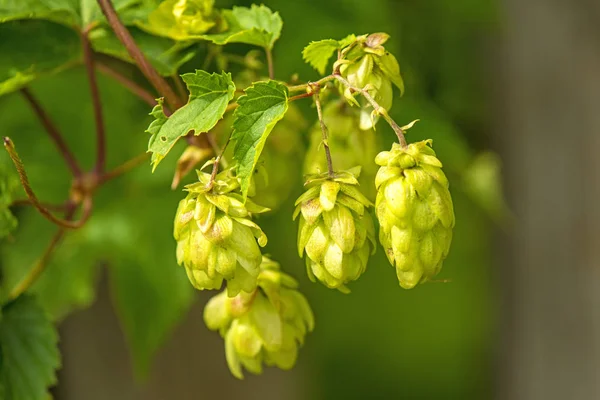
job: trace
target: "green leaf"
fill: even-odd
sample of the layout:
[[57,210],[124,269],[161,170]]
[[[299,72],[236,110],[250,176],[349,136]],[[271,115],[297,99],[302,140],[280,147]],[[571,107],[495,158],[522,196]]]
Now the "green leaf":
[[228,26],[228,30],[220,33],[203,35],[201,37],[214,43],[219,45],[223,45],[229,43],[245,43],[271,49],[276,41],[280,36],[283,23],[280,16],[277,12],[273,13],[269,8],[263,5],[259,6],[253,4],[251,8],[241,7],[235,7],[231,10],[222,10],[222,16]]
[[0,239],[1,239],[9,235],[17,226],[17,221],[9,208],[10,205],[15,198],[15,195],[20,185],[18,176],[12,167],[12,165],[5,164],[4,162],[0,162]]
[[310,42],[303,50],[303,59],[319,72],[320,74],[324,74],[327,66],[332,55],[337,50],[347,46],[356,40],[355,34],[352,34],[341,40],[328,39]]
[[245,90],[246,94],[237,99],[239,106],[234,113],[234,117],[232,138],[237,141],[234,151],[234,158],[237,162],[237,175],[240,180],[241,188],[244,199],[246,198],[252,175],[268,136],[277,122],[282,119],[288,108],[288,90],[286,86],[273,80],[266,82],[258,82]]
[[[129,30],[138,46],[151,63],[162,76],[171,76],[175,74],[184,63],[188,61],[195,55],[196,51],[187,44],[179,44],[167,38],[154,36],[138,29],[130,26]],[[93,30],[90,34],[90,38],[93,49],[97,52],[106,54],[130,63],[134,62],[120,42],[108,27],[100,27]]]
[[3,307],[0,325],[0,393],[4,399],[43,400],[48,398],[47,388],[56,383],[56,369],[60,367],[60,354],[57,346],[58,336],[54,327],[40,307],[31,296],[22,296]]
[[80,36],[69,28],[47,21],[12,21],[0,25],[0,55],[0,95],[20,89],[35,79],[41,76],[58,72],[78,63],[81,56]]
[[190,93],[188,103],[174,113],[167,119],[157,106],[151,113],[156,119],[150,126],[147,131],[152,135],[149,142],[148,152],[152,152],[153,171],[160,161],[167,155],[178,139],[191,131],[198,135],[213,128],[224,115],[227,105],[234,95],[235,87],[230,74],[226,73],[218,74],[210,74],[204,71],[199,70],[195,72],[181,75]]

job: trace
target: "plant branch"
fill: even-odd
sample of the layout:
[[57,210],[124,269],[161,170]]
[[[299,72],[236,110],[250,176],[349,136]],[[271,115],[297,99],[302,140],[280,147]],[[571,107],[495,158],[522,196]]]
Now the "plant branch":
[[174,109],[180,108],[183,104],[172,88],[165,79],[161,77],[142,52],[127,29],[120,20],[112,3],[111,0],[97,0],[100,7],[103,13],[106,17],[112,29],[120,42],[121,42],[140,69],[143,74],[154,87],[166,100]]
[[335,73],[334,77],[341,83],[352,91],[354,92],[358,92],[370,103],[373,108],[374,112],[382,116],[386,121],[392,128],[398,137],[399,143],[403,147],[407,147],[407,143],[405,138],[403,129],[390,117],[386,109],[385,109],[378,104],[373,97],[369,94],[367,90],[359,88],[353,86],[345,79],[341,76]]
[[290,102],[295,101],[300,99],[309,97],[313,96],[314,93],[312,92],[306,92],[308,93],[304,93],[288,98],[288,102]]
[[[32,189],[30,184],[22,162],[17,153],[14,144],[10,138],[4,136],[4,146],[12,160],[16,168],[20,178],[21,183],[28,198],[32,205],[47,219],[51,222],[63,228],[76,229],[83,225],[89,215],[84,215],[81,220],[74,222],[56,217],[39,201]],[[91,199],[90,201],[90,213],[91,211]]]
[[227,140],[225,144],[214,161],[210,179],[209,184],[208,183],[209,188],[212,188],[215,179],[218,171],[219,169],[219,165],[228,146],[231,140],[233,130],[228,136]]
[[85,29],[82,33],[82,42],[84,61],[88,78],[93,106],[96,132],[96,162],[94,168],[94,172],[98,175],[104,171],[106,158],[106,138],[102,107],[96,76],[94,59],[90,41],[88,35],[89,30]]
[[272,54],[272,50],[270,48],[266,47],[265,48],[266,57],[267,61],[269,78],[272,80],[275,79],[274,66]]
[[150,153],[143,153],[127,161],[102,175],[99,179],[98,185],[100,185],[115,178],[124,174],[143,163],[150,157]]
[[334,173],[331,155],[329,146],[328,141],[328,129],[324,121],[321,104],[320,97],[319,99],[320,86],[316,85],[317,86],[311,85],[311,90],[313,94],[314,99],[322,132],[322,141],[326,157],[328,170],[328,174],[329,178],[334,178]]
[[46,130],[52,140],[58,148],[60,153],[74,177],[82,177],[82,171],[77,162],[57,128],[52,121],[39,102],[28,88],[22,88],[21,92]]
[[315,82],[310,82],[305,84],[290,86],[288,86],[288,90],[291,92],[300,91],[305,91],[310,87],[308,86],[313,86],[318,85],[319,87],[326,83],[335,79],[335,75],[328,75]]
[[121,74],[110,67],[100,62],[96,61],[95,66],[97,70],[106,75],[110,77],[118,82],[135,95],[142,100],[147,104],[153,107],[157,104],[156,97],[154,95],[132,80]]
[[[67,204],[57,204],[41,203],[43,206],[45,208],[52,211],[63,211],[67,209]],[[28,199],[19,199],[12,201],[9,205],[9,207],[30,206],[33,206],[33,203]]]

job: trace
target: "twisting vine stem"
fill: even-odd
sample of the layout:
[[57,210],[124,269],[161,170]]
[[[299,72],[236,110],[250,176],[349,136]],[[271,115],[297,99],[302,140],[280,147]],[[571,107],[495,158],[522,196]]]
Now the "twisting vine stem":
[[320,98],[320,86],[317,84],[309,84],[309,88],[311,89],[316,107],[319,121],[322,132],[322,141],[326,157],[328,170],[328,174],[329,178],[334,178],[334,172],[330,150],[328,142],[328,129],[325,123],[323,116]]
[[75,158],[71,152],[59,131],[34,95],[32,93],[28,88],[21,88],[21,93],[29,104],[51,138],[57,147],[61,155],[67,164],[73,176],[77,178],[82,176],[82,171]]
[[106,141],[105,128],[103,116],[102,105],[96,77],[95,64],[92,50],[88,35],[89,31],[90,30],[86,29],[81,34],[84,60],[89,83],[91,96],[93,105],[95,125],[96,135],[96,162],[94,168],[95,175],[101,174],[105,170],[106,152]]
[[63,228],[76,229],[82,226],[87,220],[91,211],[91,199],[89,205],[89,211],[85,213],[80,220],[74,222],[69,220],[56,217],[39,201],[32,189],[30,184],[21,159],[15,149],[14,144],[10,138],[4,137],[3,141],[5,149],[6,149],[17,170],[21,183],[31,204],[47,219],[51,222]]

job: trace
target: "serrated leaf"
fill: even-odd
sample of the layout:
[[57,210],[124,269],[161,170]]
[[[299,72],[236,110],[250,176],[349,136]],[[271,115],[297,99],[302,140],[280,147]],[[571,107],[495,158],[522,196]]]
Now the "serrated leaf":
[[276,123],[283,118],[288,108],[288,90],[286,86],[273,80],[266,82],[258,82],[246,89],[245,94],[238,99],[239,106],[234,113],[234,117],[232,139],[236,140],[236,145],[234,151],[234,158],[237,162],[237,176],[240,180],[242,194],[245,200],[249,189],[250,181],[266,140]]
[[271,49],[280,35],[283,24],[281,18],[277,12],[273,12],[267,7],[263,5],[253,5],[249,8],[245,7],[235,7],[231,10],[222,10],[222,16],[228,27],[227,31],[221,33],[202,35],[201,38],[212,41],[214,44],[223,45],[229,43],[245,43]]
[[2,318],[0,322],[0,391],[5,399],[44,400],[48,398],[47,388],[56,383],[56,369],[60,367],[60,354],[57,346],[58,336],[55,328],[47,317],[42,309],[31,296],[21,296],[14,301],[4,306],[2,310]]
[[168,153],[179,138],[191,131],[198,135],[213,128],[224,115],[227,105],[234,95],[235,87],[230,74],[226,73],[218,74],[210,74],[205,71],[198,70],[194,73],[183,74],[182,78],[186,84],[190,94],[188,103],[179,109],[164,121],[164,116],[156,107],[152,112],[158,122],[154,121],[147,130],[152,135],[149,142],[148,152],[152,152],[152,160],[153,170]]
[[327,66],[331,57],[334,53],[337,50],[347,46],[356,40],[355,34],[352,34],[341,40],[328,39],[310,42],[302,51],[303,59],[319,72],[320,74],[324,74]]
[[0,69],[0,95],[20,89],[40,76],[55,73],[79,62],[81,53],[80,39],[77,33],[66,27],[47,21],[14,21],[0,24]]
[[[138,46],[151,63],[162,76],[171,76],[175,74],[183,64],[191,59],[197,52],[186,43],[177,43],[172,40],[162,37],[157,37],[142,31],[138,28],[130,27],[129,30]],[[108,27],[100,27],[93,30],[90,34],[90,38],[93,49],[97,52],[106,54],[126,62],[133,63],[133,61],[126,50]]]

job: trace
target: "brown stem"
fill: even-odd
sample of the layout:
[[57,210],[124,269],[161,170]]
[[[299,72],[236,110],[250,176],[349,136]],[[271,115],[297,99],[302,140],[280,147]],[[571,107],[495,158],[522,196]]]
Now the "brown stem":
[[97,0],[100,7],[116,36],[126,49],[128,53],[138,66],[144,75],[153,86],[166,100],[174,109],[180,108],[183,104],[166,80],[160,76],[142,52],[127,29],[120,20],[112,3],[111,0]]
[[150,153],[145,153],[137,156],[127,161],[102,175],[99,179],[98,185],[103,184],[106,182],[124,174],[148,160]]
[[352,91],[355,92],[359,92],[371,105],[376,113],[382,116],[386,121],[392,128],[398,137],[399,143],[402,147],[407,147],[407,143],[402,129],[389,115],[386,109],[380,106],[373,97],[369,94],[367,90],[360,88],[355,87],[351,85],[348,81],[341,76],[335,73],[334,77],[341,83]]
[[94,168],[95,174],[100,174],[104,171],[106,156],[106,139],[104,122],[102,109],[102,105],[95,72],[95,64],[92,50],[88,35],[89,31],[86,29],[81,33],[84,61],[89,83],[91,96],[93,105],[96,133],[96,162]]
[[300,99],[309,97],[313,96],[314,93],[312,92],[306,92],[308,93],[304,93],[288,98],[288,102],[290,102],[295,101]]
[[271,48],[265,47],[266,58],[267,60],[269,78],[272,79],[270,80],[275,79],[274,66]]
[[[67,204],[57,204],[41,203],[43,206],[45,208],[52,211],[63,211],[67,208]],[[28,199],[17,199],[19,200],[15,200],[10,203],[9,207],[32,206],[33,206],[33,203]]]
[[[22,162],[17,153],[14,144],[10,138],[4,136],[4,146],[12,160],[16,168],[20,178],[21,183],[28,198],[32,205],[47,219],[51,222],[63,228],[76,229],[82,226],[88,218],[74,222],[56,217],[39,201],[32,189],[30,184]],[[91,199],[90,201],[90,212],[91,210]]]
[[334,75],[328,75],[315,82],[310,82],[305,84],[289,86],[288,87],[289,92],[302,91],[308,90],[309,86],[315,86],[315,85],[319,86],[319,87],[328,82],[335,79]]
[[219,154],[216,158],[214,163],[213,166],[209,183],[208,185],[210,189],[212,187],[218,171],[219,169],[219,165],[228,146],[230,142],[232,135],[232,131],[229,135],[225,144],[219,153]]
[[97,70],[106,75],[110,77],[118,82],[131,92],[142,100],[147,104],[151,106],[156,106],[157,102],[154,95],[132,80],[121,74],[110,67],[100,62],[96,61],[95,66]]
[[319,120],[322,132],[322,140],[325,152],[327,163],[328,170],[328,174],[329,178],[334,178],[334,173],[331,155],[329,146],[328,141],[328,130],[323,117],[321,103],[319,96],[320,86],[311,86],[311,88],[315,88],[313,91],[314,95],[314,99],[317,110]]
[[67,164],[73,176],[78,178],[82,176],[82,171],[77,162],[57,128],[52,121],[39,102],[28,88],[22,88],[21,93],[29,104],[51,138],[59,150],[61,155]]

